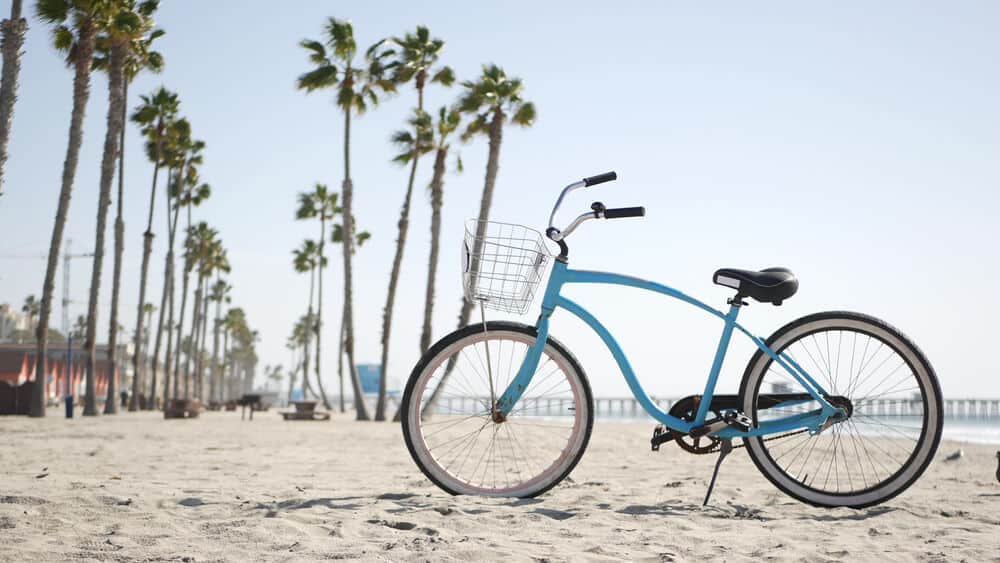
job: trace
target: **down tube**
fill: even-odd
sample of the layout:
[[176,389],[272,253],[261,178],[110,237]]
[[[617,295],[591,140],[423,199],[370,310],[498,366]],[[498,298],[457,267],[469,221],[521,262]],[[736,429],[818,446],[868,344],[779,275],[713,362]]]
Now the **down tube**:
[[682,420],[667,413],[658,407],[645,392],[638,380],[626,356],[608,330],[592,315],[582,307],[574,302],[559,295],[556,299],[556,305],[563,308],[577,316],[592,328],[599,335],[614,357],[633,395],[640,404],[653,418],[671,428],[683,432],[688,432],[694,427],[694,423]]

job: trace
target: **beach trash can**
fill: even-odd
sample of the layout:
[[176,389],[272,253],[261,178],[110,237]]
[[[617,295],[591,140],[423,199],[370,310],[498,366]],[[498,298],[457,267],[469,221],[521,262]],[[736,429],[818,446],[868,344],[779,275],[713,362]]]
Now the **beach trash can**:
[[66,418],[73,418],[74,402],[74,397],[71,395],[66,396],[64,401],[65,407]]

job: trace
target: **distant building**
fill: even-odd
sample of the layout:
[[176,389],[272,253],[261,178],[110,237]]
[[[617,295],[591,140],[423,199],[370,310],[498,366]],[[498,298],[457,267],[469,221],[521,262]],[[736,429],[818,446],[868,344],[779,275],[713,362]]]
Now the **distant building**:
[[13,340],[15,331],[26,331],[29,329],[27,317],[8,303],[4,303],[0,305],[0,342],[9,342]]

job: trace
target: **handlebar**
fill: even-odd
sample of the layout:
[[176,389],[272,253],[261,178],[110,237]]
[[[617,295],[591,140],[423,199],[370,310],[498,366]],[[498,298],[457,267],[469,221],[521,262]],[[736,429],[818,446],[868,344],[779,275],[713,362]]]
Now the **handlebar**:
[[584,185],[588,187],[602,183],[613,181],[617,179],[617,174],[613,171],[589,177],[583,179]]
[[574,190],[616,180],[617,176],[616,172],[613,171],[585,178],[566,186],[560,194],[550,215],[549,224],[546,234],[551,240],[560,243],[560,247],[564,247],[564,239],[584,221],[601,218],[612,219],[636,217],[645,217],[645,207],[632,207],[607,209],[601,202],[595,202],[591,207],[592,211],[580,215],[562,231],[553,226],[555,216],[563,200],[568,193]]

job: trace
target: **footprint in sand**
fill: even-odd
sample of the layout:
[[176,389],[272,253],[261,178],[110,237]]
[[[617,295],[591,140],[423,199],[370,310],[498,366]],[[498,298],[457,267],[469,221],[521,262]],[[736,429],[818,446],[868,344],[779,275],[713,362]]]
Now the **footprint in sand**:
[[416,531],[429,536],[437,536],[439,533],[436,529],[424,527],[418,528],[416,524],[410,522],[400,521],[395,522],[378,519],[371,519],[366,522],[372,524],[381,525],[398,530],[405,531]]
[[0,504],[32,505],[39,505],[46,504],[49,502],[43,498],[28,496],[0,495]]

